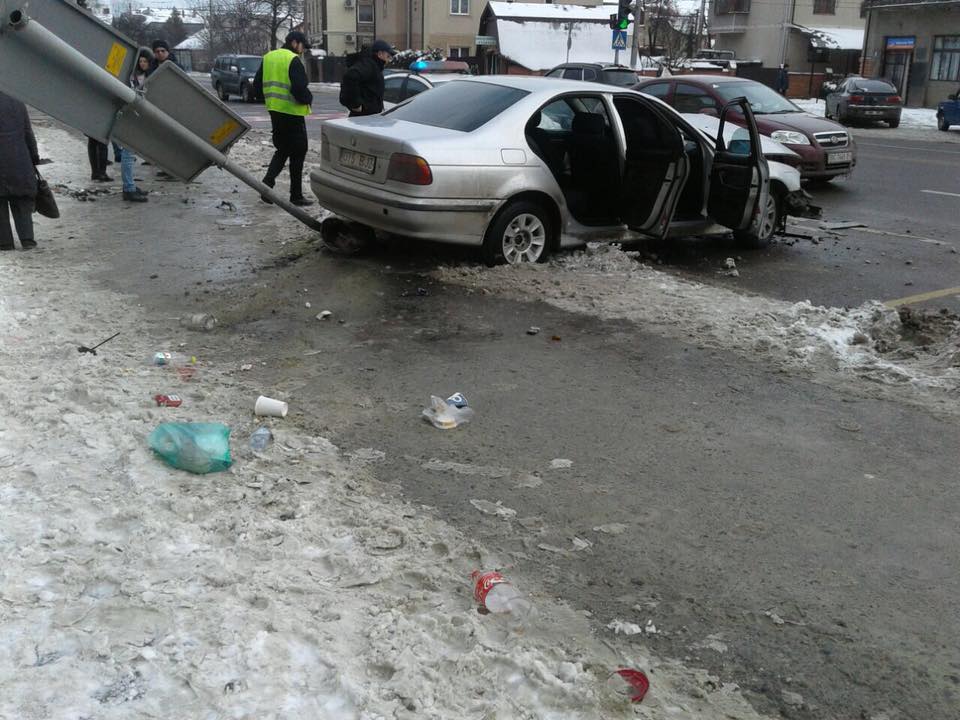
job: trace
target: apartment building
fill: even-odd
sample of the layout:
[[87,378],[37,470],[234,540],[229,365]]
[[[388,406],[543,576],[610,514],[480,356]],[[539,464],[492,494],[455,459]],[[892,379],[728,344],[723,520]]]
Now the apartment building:
[[865,21],[859,0],[710,0],[709,31],[715,38],[715,50],[733,50],[738,58],[756,60],[772,72],[784,62],[790,65],[792,94],[816,94],[824,72],[827,68],[836,73],[853,73],[858,71],[860,53],[863,46]]
[[[477,54],[476,40],[481,16],[487,5],[487,0],[306,0],[306,20],[307,32],[315,46],[326,50],[329,55],[341,56],[355,51],[375,38],[382,38],[398,49],[439,49],[448,57],[474,58]],[[582,5],[597,5],[602,0],[585,0]]]

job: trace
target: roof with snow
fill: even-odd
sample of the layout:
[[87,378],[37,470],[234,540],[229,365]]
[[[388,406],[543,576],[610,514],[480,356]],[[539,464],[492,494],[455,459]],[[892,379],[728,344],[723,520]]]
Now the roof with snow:
[[188,37],[174,47],[174,50],[202,50],[207,49],[208,43],[206,30],[202,30]]
[[[133,14],[143,16],[147,24],[158,23],[165,23],[173,14],[173,8],[143,8],[134,12]],[[177,9],[182,21],[186,25],[203,25],[204,22],[201,16],[194,10],[187,10]]]
[[579,5],[561,4],[506,2],[494,1],[488,3],[488,7],[497,18],[530,19],[561,21],[581,20],[608,23],[611,12],[610,6],[597,6],[591,7]]
[[809,28],[797,25],[797,29],[806,34],[810,35],[810,43],[816,47],[846,50],[859,50],[863,49],[864,33],[864,28],[840,28],[836,27],[824,28]]

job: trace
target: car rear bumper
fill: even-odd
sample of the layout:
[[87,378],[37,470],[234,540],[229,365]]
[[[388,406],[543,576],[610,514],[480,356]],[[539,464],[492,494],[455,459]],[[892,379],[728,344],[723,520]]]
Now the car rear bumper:
[[322,206],[339,216],[383,231],[416,238],[471,245],[481,244],[488,224],[499,203],[494,199],[420,198],[398,194],[385,189],[374,189],[322,170],[313,170],[310,175],[311,188]]
[[846,114],[849,119],[858,120],[882,121],[895,120],[900,118],[902,109],[898,107],[878,107],[849,105],[846,110]]

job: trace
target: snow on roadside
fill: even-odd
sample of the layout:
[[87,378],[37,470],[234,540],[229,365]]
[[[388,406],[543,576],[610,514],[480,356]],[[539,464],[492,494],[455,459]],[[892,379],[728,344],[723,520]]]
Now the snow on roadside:
[[[927,129],[936,130],[937,126],[936,119],[936,110],[932,108],[910,108],[906,107],[902,109],[900,127],[907,128]],[[805,111],[820,117],[824,117],[825,105],[824,100],[810,99],[791,99],[791,101]]]
[[807,301],[794,303],[739,292],[682,279],[641,264],[635,254],[611,245],[590,245],[586,250],[560,255],[550,263],[489,269],[469,266],[445,267],[435,273],[439,280],[528,299],[539,299],[569,311],[637,322],[644,328],[701,345],[730,349],[785,369],[804,371],[820,383],[849,386],[861,392],[895,397],[952,414],[960,412],[960,328],[949,318],[937,322],[938,338],[926,338],[922,347],[912,344],[897,312],[873,301],[852,309],[816,306]]
[[[759,718],[731,684],[650,656],[636,642],[593,636],[586,618],[515,580],[531,592],[539,614],[521,631],[476,612],[467,575],[474,567],[494,568],[502,563],[421,508],[398,501],[377,480],[389,480],[390,459],[370,450],[346,456],[325,439],[300,431],[295,417],[269,421],[276,442],[259,456],[246,449],[246,438],[257,425],[249,409],[256,394],[233,369],[203,363],[192,381],[146,362],[155,349],[178,349],[136,301],[90,284],[105,259],[97,240],[121,205],[103,204],[96,227],[71,222],[75,201],[61,195],[62,222],[43,224],[42,250],[0,255],[0,495],[0,610],[5,630],[0,645],[0,718],[204,719],[556,718]],[[146,435],[162,421],[222,421],[232,428],[233,467],[227,472],[197,477],[165,466],[147,449]],[[606,689],[605,679],[620,663],[649,671],[653,688],[643,704],[632,707]],[[62,132],[38,127],[44,154],[83,169],[82,143]],[[92,328],[132,327],[92,356],[75,349],[96,340]],[[181,408],[157,408],[149,399],[158,392],[176,392],[186,400]],[[210,174],[203,183],[229,185],[221,175]],[[176,204],[176,198],[154,196],[150,202]],[[213,344],[223,329],[203,337]]]

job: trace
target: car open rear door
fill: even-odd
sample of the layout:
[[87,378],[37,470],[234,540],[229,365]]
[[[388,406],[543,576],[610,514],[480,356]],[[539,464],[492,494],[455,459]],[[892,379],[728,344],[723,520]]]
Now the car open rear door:
[[[707,205],[709,215],[717,223],[733,230],[758,232],[769,192],[769,169],[761,148],[760,137],[752,111],[746,98],[741,97],[731,101],[722,107],[710,180],[710,187]],[[747,127],[737,131],[729,142],[723,140],[727,115],[732,112],[740,114]]]
[[684,150],[684,140],[676,124],[655,106],[655,102],[637,95],[615,95],[614,103],[623,130],[625,153],[620,196],[620,219],[630,229],[655,238],[665,237],[689,173],[689,163]]

